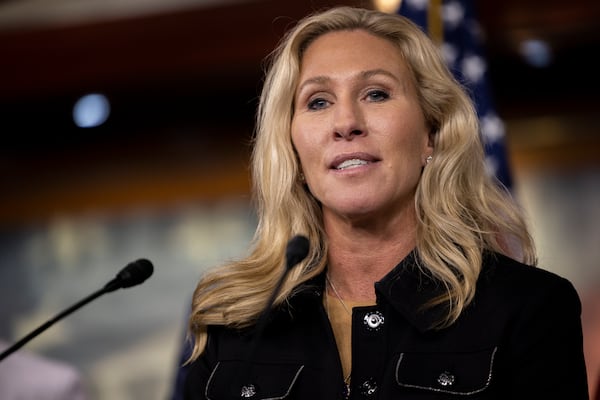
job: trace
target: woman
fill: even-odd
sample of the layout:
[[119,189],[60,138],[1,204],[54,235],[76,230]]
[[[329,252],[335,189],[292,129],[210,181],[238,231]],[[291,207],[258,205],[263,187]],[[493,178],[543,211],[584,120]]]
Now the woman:
[[[470,100],[446,68],[436,48],[416,26],[400,16],[342,6],[306,18],[290,31],[275,51],[261,96],[252,163],[255,195],[259,219],[251,253],[243,260],[215,269],[200,280],[194,295],[190,329],[195,341],[186,388],[187,399],[266,398],[313,399],[369,398],[389,399],[464,398],[491,399],[543,398],[545,394],[572,399],[588,399],[582,347],[579,298],[569,281],[535,267],[534,246],[520,212],[507,195],[485,173],[476,115]],[[255,324],[281,276],[286,242],[297,233],[307,236],[311,245],[308,257],[289,273],[263,329]]]

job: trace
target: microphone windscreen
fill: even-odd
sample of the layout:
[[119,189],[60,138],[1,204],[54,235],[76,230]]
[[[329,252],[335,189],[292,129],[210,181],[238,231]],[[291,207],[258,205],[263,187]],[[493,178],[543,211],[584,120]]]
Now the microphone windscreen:
[[288,243],[286,250],[286,258],[287,262],[286,265],[287,269],[291,269],[293,267],[301,261],[308,255],[309,249],[309,241],[306,237],[301,235],[297,235],[292,238]]
[[127,265],[117,274],[116,279],[118,280],[120,288],[126,288],[134,286],[140,284],[152,275],[153,271],[153,264],[149,260],[145,259],[139,259],[132,262]]

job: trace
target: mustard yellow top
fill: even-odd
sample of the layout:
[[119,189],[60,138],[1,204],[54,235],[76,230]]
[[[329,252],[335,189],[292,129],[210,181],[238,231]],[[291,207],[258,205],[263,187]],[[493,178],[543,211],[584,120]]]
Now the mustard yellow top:
[[374,303],[366,302],[342,301],[335,296],[335,294],[331,294],[326,291],[323,301],[330,321],[335,338],[342,365],[344,380],[347,385],[349,383],[352,366],[351,353],[351,344],[352,318],[350,313],[354,307],[374,305]]

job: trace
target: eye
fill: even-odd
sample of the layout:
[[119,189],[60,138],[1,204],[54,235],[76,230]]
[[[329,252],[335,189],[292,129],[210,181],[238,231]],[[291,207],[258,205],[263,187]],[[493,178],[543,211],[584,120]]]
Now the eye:
[[386,91],[378,89],[368,91],[366,97],[367,99],[374,102],[379,102],[387,100],[390,96]]
[[326,100],[322,98],[316,98],[309,101],[307,106],[309,110],[318,110],[326,108],[329,104],[330,103]]

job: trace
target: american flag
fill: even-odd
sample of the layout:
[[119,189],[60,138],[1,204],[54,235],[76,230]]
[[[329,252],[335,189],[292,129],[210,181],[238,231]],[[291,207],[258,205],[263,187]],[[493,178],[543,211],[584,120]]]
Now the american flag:
[[505,128],[503,122],[495,110],[488,80],[487,65],[484,53],[482,33],[475,14],[474,3],[470,0],[403,0],[398,12],[416,23],[436,41],[440,42],[441,48],[447,64],[456,77],[468,90],[474,101],[480,122],[481,132],[486,154],[486,165],[490,174],[495,175],[500,182],[509,189],[512,187],[512,179],[505,146]]

